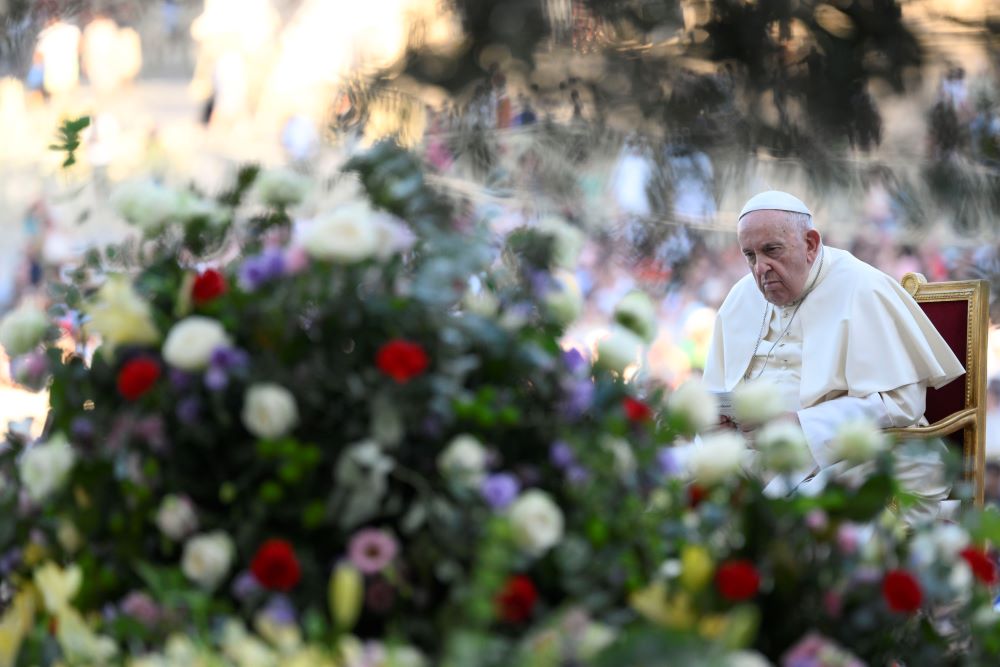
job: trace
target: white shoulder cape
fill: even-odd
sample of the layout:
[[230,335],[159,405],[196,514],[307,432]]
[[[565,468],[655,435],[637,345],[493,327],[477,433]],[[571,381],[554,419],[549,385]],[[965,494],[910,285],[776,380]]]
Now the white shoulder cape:
[[[803,329],[803,338],[800,401],[802,409],[816,404],[833,392],[859,397],[919,382],[937,389],[965,373],[962,365],[912,297],[892,278],[843,250],[824,246],[825,260],[816,286],[803,302],[797,316]],[[767,304],[750,274],[734,286],[720,308],[707,355],[704,382],[710,391],[731,391],[741,380],[749,365]]]

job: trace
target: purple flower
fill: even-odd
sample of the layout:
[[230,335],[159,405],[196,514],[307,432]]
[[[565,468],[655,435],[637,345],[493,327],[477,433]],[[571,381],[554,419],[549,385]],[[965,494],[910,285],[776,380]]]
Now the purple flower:
[[571,484],[578,485],[586,483],[590,478],[590,472],[582,465],[575,464],[566,469],[566,478]]
[[516,499],[520,489],[520,485],[516,477],[508,473],[499,473],[488,476],[482,483],[481,492],[487,503],[495,510],[501,510],[506,508]]
[[283,251],[277,248],[269,248],[259,255],[251,256],[245,259],[238,272],[238,281],[242,289],[253,292],[265,283],[283,275],[286,267]]
[[223,369],[216,367],[211,367],[205,372],[204,379],[205,386],[212,391],[221,391],[228,385],[229,379],[227,372]]
[[286,269],[286,262],[283,249],[274,247],[265,249],[259,258],[260,263],[268,280],[271,280],[283,276]]
[[88,444],[92,442],[95,434],[95,426],[90,418],[83,416],[78,416],[73,418],[70,425],[70,437],[72,442],[84,445]]
[[126,596],[120,603],[121,612],[127,616],[134,618],[147,627],[154,626],[158,621],[160,617],[160,610],[153,599],[147,594],[143,592],[133,591]]
[[568,372],[573,375],[579,374],[586,370],[588,366],[588,362],[584,355],[576,348],[571,348],[563,352],[562,358]]
[[566,418],[572,420],[577,419],[587,412],[592,403],[595,390],[593,382],[588,378],[571,378],[563,384],[564,395],[559,405],[559,411]]
[[561,469],[565,469],[573,465],[576,461],[575,453],[570,445],[563,441],[556,441],[551,445],[549,458],[553,465]]
[[192,374],[176,368],[171,368],[169,374],[170,382],[174,389],[181,393],[191,388],[196,377]]
[[250,571],[242,571],[234,580],[231,588],[233,596],[241,601],[245,601],[263,590],[261,585]]
[[20,565],[22,558],[22,550],[16,547],[4,553],[0,558],[0,575],[8,575]]
[[245,366],[249,363],[249,356],[245,351],[238,348],[225,346],[219,346],[212,351],[209,362],[210,366],[222,370],[229,370],[241,368]]
[[375,574],[386,568],[398,554],[398,544],[393,536],[385,530],[369,528],[358,532],[352,537],[348,547],[348,556],[353,565],[365,574]]
[[666,477],[674,477],[682,470],[676,454],[671,447],[663,447],[658,450],[656,457],[657,468],[660,474]]
[[201,402],[197,397],[189,396],[179,400],[176,410],[177,418],[183,423],[188,425],[196,423],[200,417],[201,407]]
[[294,625],[297,621],[297,614],[294,606],[291,601],[287,596],[279,594],[274,594],[269,600],[263,611],[266,616],[273,622],[280,625]]

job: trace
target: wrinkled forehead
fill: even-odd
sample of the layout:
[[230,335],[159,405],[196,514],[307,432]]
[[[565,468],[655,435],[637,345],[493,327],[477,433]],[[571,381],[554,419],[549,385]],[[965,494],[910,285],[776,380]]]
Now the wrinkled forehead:
[[771,242],[786,242],[795,239],[798,226],[785,211],[761,210],[749,213],[740,219],[737,226],[737,233],[739,242],[742,247],[762,245]]

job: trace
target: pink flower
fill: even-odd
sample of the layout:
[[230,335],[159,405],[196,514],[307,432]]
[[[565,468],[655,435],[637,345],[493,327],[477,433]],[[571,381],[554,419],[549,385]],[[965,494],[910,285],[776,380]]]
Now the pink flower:
[[285,269],[287,273],[293,275],[302,272],[309,265],[309,258],[303,246],[293,245],[286,248],[284,255]]
[[840,525],[837,532],[837,546],[844,555],[852,555],[857,551],[859,540],[858,527],[851,523],[845,523]]
[[806,515],[805,520],[807,527],[816,532],[824,530],[828,526],[827,514],[822,510],[816,509],[811,511]]
[[360,531],[352,537],[348,547],[348,556],[352,564],[365,574],[369,575],[378,573],[387,567],[398,553],[398,544],[393,536],[384,530],[369,528]]

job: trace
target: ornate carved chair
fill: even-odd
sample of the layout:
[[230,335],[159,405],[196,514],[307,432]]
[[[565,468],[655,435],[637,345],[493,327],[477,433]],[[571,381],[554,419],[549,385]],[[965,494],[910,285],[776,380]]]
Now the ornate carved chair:
[[961,449],[964,466],[964,480],[972,485],[974,502],[981,506],[984,500],[987,335],[989,323],[989,290],[987,280],[976,280],[929,283],[922,274],[908,273],[902,278],[902,285],[917,302],[965,367],[967,373],[939,389],[927,389],[925,416],[930,425],[923,427],[910,427],[887,430],[902,439],[941,437],[950,445]]

